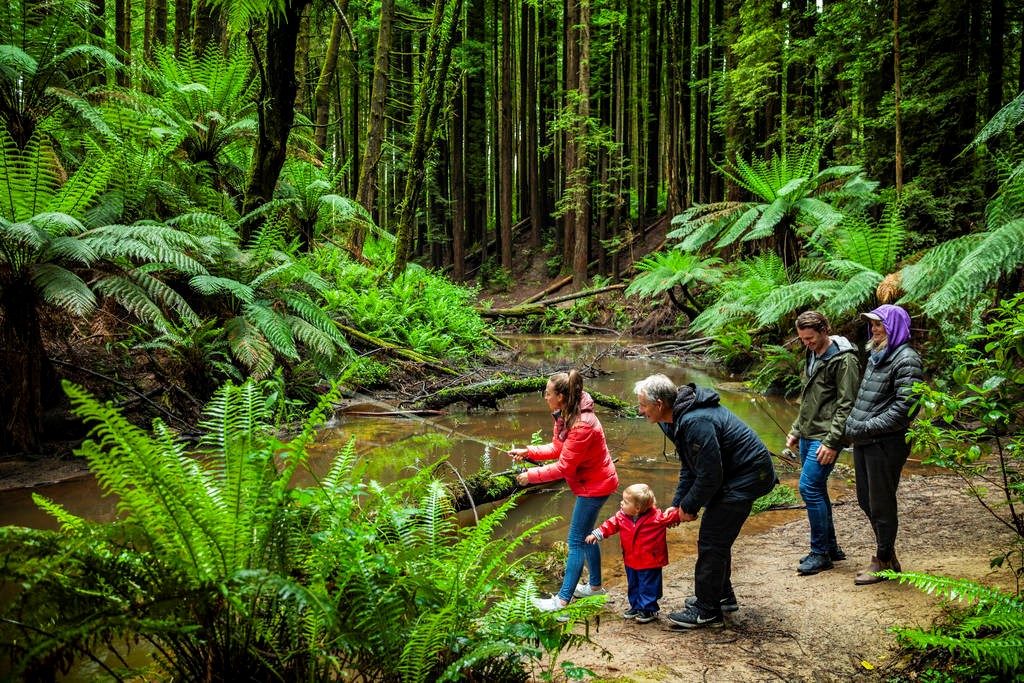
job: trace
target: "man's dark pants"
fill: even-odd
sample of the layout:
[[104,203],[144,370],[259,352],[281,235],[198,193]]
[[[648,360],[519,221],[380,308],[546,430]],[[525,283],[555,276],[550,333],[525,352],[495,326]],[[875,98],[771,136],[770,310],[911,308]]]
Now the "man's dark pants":
[[752,508],[753,501],[731,503],[712,503],[704,510],[698,536],[698,555],[695,570],[695,592],[699,608],[706,612],[718,612],[720,608],[720,599],[734,596],[731,580],[731,549],[744,523],[749,516]]

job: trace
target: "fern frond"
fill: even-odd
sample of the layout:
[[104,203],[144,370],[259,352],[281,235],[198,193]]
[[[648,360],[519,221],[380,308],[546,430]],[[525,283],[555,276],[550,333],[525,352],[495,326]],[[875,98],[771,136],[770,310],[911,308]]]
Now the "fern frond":
[[252,302],[244,305],[243,310],[244,316],[254,327],[258,329],[270,344],[274,352],[295,360],[299,359],[290,327],[284,317],[262,302]]
[[939,244],[927,251],[918,262],[904,267],[902,271],[902,287],[906,293],[902,301],[921,301],[940,289],[951,278],[967,255],[976,249],[981,240],[981,235],[975,234],[959,237]]
[[74,273],[53,263],[38,263],[31,269],[33,283],[38,290],[43,300],[52,305],[80,316],[84,316],[94,310],[96,305],[96,300],[95,296],[86,283]]

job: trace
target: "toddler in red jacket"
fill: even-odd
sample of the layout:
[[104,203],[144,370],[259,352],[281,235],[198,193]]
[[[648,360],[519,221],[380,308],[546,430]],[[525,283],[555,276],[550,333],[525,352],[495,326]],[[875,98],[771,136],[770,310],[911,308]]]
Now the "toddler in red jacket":
[[663,595],[662,569],[668,562],[666,529],[681,523],[678,508],[669,508],[668,512],[662,512],[657,506],[654,493],[648,485],[643,483],[630,485],[623,492],[619,511],[586,537],[586,543],[596,543],[619,532],[627,578],[629,607],[622,615],[627,619],[635,619],[639,623],[647,623],[656,619],[659,611],[658,601]]

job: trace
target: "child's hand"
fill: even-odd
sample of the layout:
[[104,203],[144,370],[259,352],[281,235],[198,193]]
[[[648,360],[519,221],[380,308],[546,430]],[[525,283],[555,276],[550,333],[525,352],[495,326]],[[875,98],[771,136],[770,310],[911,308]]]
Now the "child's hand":
[[594,544],[598,542],[598,540],[594,534],[590,534],[585,538],[585,542],[589,544]]

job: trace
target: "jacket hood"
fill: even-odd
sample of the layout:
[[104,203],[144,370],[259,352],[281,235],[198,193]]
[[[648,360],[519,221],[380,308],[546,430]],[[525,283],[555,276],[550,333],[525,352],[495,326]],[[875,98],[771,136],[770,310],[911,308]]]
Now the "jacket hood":
[[[896,305],[884,304],[871,311],[869,315],[878,316],[887,334],[887,346],[891,349],[895,349],[910,340],[910,318],[906,310]],[[870,327],[867,334],[870,340]]]
[[857,350],[853,343],[849,341],[846,337],[838,335],[831,335],[830,339],[837,347],[837,353]]
[[702,387],[697,387],[693,382],[679,387],[673,407],[673,420],[677,421],[681,416],[692,409],[717,406],[720,402],[719,394],[713,390]]

